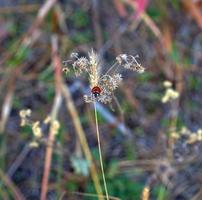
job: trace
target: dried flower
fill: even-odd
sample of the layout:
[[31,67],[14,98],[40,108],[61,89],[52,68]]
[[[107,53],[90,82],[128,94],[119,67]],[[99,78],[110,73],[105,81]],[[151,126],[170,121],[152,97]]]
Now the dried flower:
[[164,87],[166,87],[166,91],[164,95],[161,100],[163,102],[161,103],[166,103],[173,100],[178,98],[179,96],[179,95],[178,91],[175,90],[171,88],[172,84],[172,83],[168,81],[164,81]]
[[143,73],[145,69],[142,67],[140,63],[137,63],[139,62],[135,59],[139,57],[139,55],[134,56],[125,54],[120,54],[120,55],[116,57],[117,62],[125,68],[128,69],[130,69],[137,72],[142,73]]
[[21,118],[25,118],[30,116],[31,114],[31,110],[29,109],[25,109],[27,110],[20,110],[19,114]]
[[33,123],[32,127],[33,135],[38,139],[42,137],[42,131],[39,125],[40,125],[39,121],[37,121]]
[[38,142],[34,141],[33,141],[29,143],[29,146],[32,148],[38,148],[39,146]]
[[29,122],[28,117],[32,116],[31,115],[31,110],[29,109],[23,109],[25,110],[20,110],[19,115],[20,115],[21,121],[20,126],[26,126],[24,125],[28,124],[28,120]]
[[88,59],[87,57],[81,57],[79,58],[77,53],[72,53],[70,57],[75,59],[75,60],[72,65],[76,75],[79,75],[83,73],[87,73],[89,77],[89,81],[91,89],[91,95],[84,95],[84,98],[85,102],[91,102],[96,101],[96,100],[106,104],[112,102],[113,92],[118,88],[122,81],[122,76],[120,73],[113,71],[112,73],[112,69],[116,67],[123,66],[124,68],[132,70],[141,73],[144,71],[144,68],[138,63],[136,59],[138,56],[133,56],[125,54],[122,54],[117,57],[116,58],[116,63],[110,67],[108,71],[104,74],[100,74],[101,63],[100,60],[99,56],[92,50],[88,55]]
[[163,83],[164,87],[168,88],[172,87],[172,83],[169,81],[164,81]]
[[60,124],[59,121],[55,120],[51,123],[51,125],[50,130],[53,135],[59,134],[58,133],[58,129],[60,128]]

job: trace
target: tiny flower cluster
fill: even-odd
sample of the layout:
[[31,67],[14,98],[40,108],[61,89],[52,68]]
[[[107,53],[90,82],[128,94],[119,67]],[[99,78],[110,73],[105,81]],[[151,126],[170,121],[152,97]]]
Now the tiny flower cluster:
[[186,143],[189,144],[193,144],[197,142],[202,142],[202,129],[199,129],[195,132],[190,131],[188,128],[184,127],[181,127],[183,128],[179,131],[172,131],[171,133],[171,137],[177,140],[178,139],[183,138],[181,137],[185,137],[186,139]]
[[43,139],[43,134],[44,136],[42,129],[42,124],[47,125],[47,127],[50,123],[50,130],[53,135],[55,135],[57,134],[60,127],[60,123],[56,120],[51,120],[51,117],[49,116],[47,116],[43,122],[44,123],[37,121],[32,121],[28,118],[31,116],[31,110],[29,109],[25,110],[21,110],[19,113],[21,120],[21,124],[19,125],[23,126],[27,125],[31,126],[33,135],[33,139],[29,144],[29,146],[33,148],[37,148],[39,145],[39,141],[40,143]]
[[31,110],[29,109],[23,109],[25,110],[20,110],[19,115],[21,119],[20,127],[21,126],[26,126],[24,125],[28,124],[29,120],[29,118],[31,115]]
[[[118,88],[122,81],[122,76],[121,74],[116,72],[116,70],[111,70],[114,68],[118,69],[118,67],[122,67],[126,69],[132,70],[140,73],[144,72],[144,68],[138,63],[136,59],[138,56],[133,57],[135,56],[124,54],[122,54],[116,57],[116,61],[114,65],[112,65],[106,73],[102,75],[100,73],[100,69],[101,65],[99,56],[93,51],[91,51],[88,55],[88,57],[79,57],[78,53],[72,53],[71,56],[72,60],[65,61],[63,62],[65,65],[70,62],[72,62],[73,69],[76,75],[76,76],[80,75],[85,72],[89,75],[89,79],[91,90],[91,95],[84,95],[84,98],[85,102],[90,102],[99,101],[105,104],[109,103],[112,101],[114,89],[115,90]],[[63,70],[64,71],[68,73],[69,69],[65,67]]]
[[172,88],[170,87],[172,87],[172,83],[168,81],[164,81],[164,82],[163,84],[166,89],[166,91],[164,95],[161,100],[163,102],[161,103],[166,103],[168,102],[176,99],[179,98],[179,93],[175,90]]

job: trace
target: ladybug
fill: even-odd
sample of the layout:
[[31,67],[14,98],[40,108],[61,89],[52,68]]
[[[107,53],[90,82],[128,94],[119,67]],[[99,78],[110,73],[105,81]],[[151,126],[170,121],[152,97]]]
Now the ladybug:
[[101,88],[98,86],[94,86],[91,90],[91,91],[95,98],[97,98],[100,94],[101,92]]

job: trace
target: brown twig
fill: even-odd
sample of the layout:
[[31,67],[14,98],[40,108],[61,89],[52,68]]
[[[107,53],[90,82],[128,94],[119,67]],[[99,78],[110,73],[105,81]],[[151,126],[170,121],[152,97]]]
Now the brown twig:
[[38,10],[40,6],[41,5],[35,4],[27,4],[23,5],[19,5],[6,7],[1,7],[0,9],[0,13],[3,14],[19,13],[23,13],[23,14],[25,13],[34,12]]
[[[58,39],[56,35],[55,35],[53,36],[52,37],[52,52],[53,64],[55,68],[55,89],[56,95],[55,93],[54,103],[52,108],[51,117],[51,125],[57,118],[58,112],[61,105],[62,99],[61,91],[60,87],[61,81],[61,66],[59,58],[57,53],[58,47]],[[46,148],[45,160],[43,177],[42,181],[41,192],[41,200],[46,200],[47,193],[48,189],[48,183],[51,166],[52,156],[53,148],[53,144],[55,140],[55,133],[51,131],[51,127],[50,130],[48,140],[48,144]]]

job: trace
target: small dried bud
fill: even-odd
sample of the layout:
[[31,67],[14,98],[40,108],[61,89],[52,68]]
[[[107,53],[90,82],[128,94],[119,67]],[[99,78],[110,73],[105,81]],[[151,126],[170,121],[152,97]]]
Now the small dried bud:
[[87,58],[83,57],[82,57],[78,59],[72,64],[72,65],[74,69],[77,76],[81,74],[83,72],[88,70],[89,62]]
[[53,135],[57,135],[58,134],[58,130],[60,127],[60,123],[58,122],[60,121],[54,120],[51,124],[50,130]]
[[173,89],[171,88],[167,88],[167,89],[164,96],[162,98],[162,103],[167,103],[167,102],[178,98],[179,97],[179,93]]
[[70,56],[72,58],[78,58],[79,54],[74,52],[72,52]]
[[39,144],[35,141],[33,141],[29,143],[29,146],[32,148],[38,148],[39,146]]
[[180,137],[178,133],[176,132],[172,132],[171,135],[172,138],[175,139],[179,139]]
[[164,81],[163,83],[164,87],[168,88],[172,87],[172,83],[169,81]]
[[33,123],[32,128],[33,133],[36,138],[38,139],[42,137],[42,133],[41,129],[39,125],[39,121],[35,121],[37,122]]
[[28,119],[27,118],[31,116],[31,110],[29,109],[25,109],[27,110],[22,110],[19,112],[20,118],[21,116],[21,121],[20,126],[24,126],[28,123]]
[[30,116],[31,114],[31,110],[29,109],[25,109],[27,110],[20,110],[19,114],[21,118],[25,118]]
[[122,64],[127,62],[127,54],[120,54],[120,55],[116,57],[117,62],[121,65],[122,65]]

